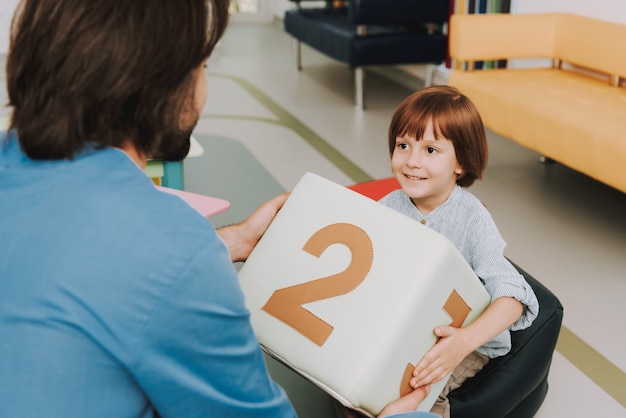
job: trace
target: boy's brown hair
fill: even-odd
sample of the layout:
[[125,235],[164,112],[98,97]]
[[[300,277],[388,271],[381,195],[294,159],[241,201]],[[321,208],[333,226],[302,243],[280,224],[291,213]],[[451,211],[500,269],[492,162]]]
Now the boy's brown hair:
[[181,116],[193,106],[195,82],[194,71],[210,54],[224,31],[228,20],[228,0],[22,0],[17,8],[12,22],[10,44],[6,67],[9,104],[13,109],[10,128],[17,129],[21,148],[32,159],[70,159],[88,144],[98,147],[108,146],[119,147],[131,142],[140,153],[150,158],[169,145],[163,139],[180,127]]
[[453,87],[447,86],[433,86],[414,93],[402,101],[396,109],[389,127],[388,141],[390,156],[394,151],[397,138],[407,135],[418,140],[422,138],[429,121],[432,121],[434,133],[437,139],[446,138],[453,142],[457,161],[463,169],[463,174],[458,177],[457,184],[463,187],[468,187],[473,184],[475,180],[481,178],[487,162],[488,153],[485,130],[479,112],[471,100]]

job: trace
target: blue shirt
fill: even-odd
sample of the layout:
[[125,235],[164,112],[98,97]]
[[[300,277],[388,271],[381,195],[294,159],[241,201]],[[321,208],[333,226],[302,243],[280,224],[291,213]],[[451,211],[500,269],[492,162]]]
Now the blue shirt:
[[[459,251],[483,283],[492,300],[501,297],[513,297],[524,305],[523,315],[511,326],[510,330],[519,330],[529,327],[538,314],[539,306],[535,293],[524,278],[504,256],[505,243],[490,214],[484,206],[474,195],[457,185],[447,200],[424,217],[403,190],[396,190],[381,199],[380,202],[422,223],[446,237]],[[477,351],[491,358],[499,357],[510,351],[511,341],[509,330],[505,330],[481,347]]]
[[53,418],[226,417],[292,417],[296,415],[283,390],[271,380],[252,329],[236,273],[225,246],[210,223],[179,198],[160,192],[125,153],[117,149],[85,150],[72,160],[32,161],[21,152],[15,134],[0,134],[0,418],[49,417]]

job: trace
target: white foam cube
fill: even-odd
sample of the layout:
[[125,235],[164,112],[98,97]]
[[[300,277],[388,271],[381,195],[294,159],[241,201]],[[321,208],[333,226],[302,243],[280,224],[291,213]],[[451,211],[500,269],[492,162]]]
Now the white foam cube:
[[[466,325],[479,316],[491,301],[480,281],[459,252],[445,237],[423,225],[358,193],[308,172],[295,187],[285,204],[239,272],[241,283],[251,315],[252,325],[263,348],[271,355],[322,388],[345,405],[374,416],[387,404],[399,397],[406,370],[412,371],[413,367],[436,342],[434,327],[453,323]],[[429,410],[445,383],[445,379],[433,385],[431,393],[417,410]]]

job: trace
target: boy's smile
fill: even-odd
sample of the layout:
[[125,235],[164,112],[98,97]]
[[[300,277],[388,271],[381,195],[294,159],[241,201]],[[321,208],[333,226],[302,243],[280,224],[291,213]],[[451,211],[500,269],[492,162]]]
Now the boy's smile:
[[423,177],[419,177],[407,175],[404,175],[410,180],[421,180],[425,179]]
[[446,201],[454,188],[458,177],[463,171],[457,160],[452,141],[441,136],[437,138],[434,133],[432,123],[429,121],[423,136],[420,140],[407,136],[396,138],[396,145],[391,159],[392,171],[405,192],[411,199],[422,215],[426,215]]

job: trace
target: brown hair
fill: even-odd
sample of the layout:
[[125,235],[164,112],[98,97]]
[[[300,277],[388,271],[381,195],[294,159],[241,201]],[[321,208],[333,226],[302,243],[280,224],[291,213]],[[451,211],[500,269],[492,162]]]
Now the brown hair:
[[228,19],[228,0],[21,0],[12,21],[10,46],[6,67],[9,104],[13,109],[9,128],[17,130],[21,147],[31,159],[70,159],[88,143],[98,147],[109,146],[120,147],[130,141],[139,152],[149,157],[158,152],[167,133],[178,128],[183,112],[193,106],[195,81],[193,71],[209,56],[225,29]]
[[481,178],[487,162],[488,153],[485,130],[479,112],[469,98],[460,93],[456,88],[448,86],[433,86],[419,91],[404,99],[397,108],[392,118],[389,129],[388,138],[389,151],[392,156],[394,151],[397,137],[408,135],[420,140],[423,136],[429,121],[432,121],[434,133],[437,139],[444,137],[451,140],[455,149],[456,159],[463,169],[463,174],[457,178],[457,184],[463,187],[468,187],[477,179]]

